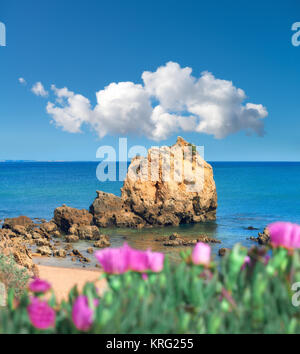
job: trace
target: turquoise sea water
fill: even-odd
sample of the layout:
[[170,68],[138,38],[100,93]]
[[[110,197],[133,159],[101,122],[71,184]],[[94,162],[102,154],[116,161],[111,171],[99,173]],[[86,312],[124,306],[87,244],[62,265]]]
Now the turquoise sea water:
[[[186,236],[196,236],[201,233],[206,233],[222,241],[220,245],[213,246],[215,252],[221,247],[232,247],[237,241],[247,246],[253,245],[253,241],[246,240],[250,236],[256,236],[258,231],[245,230],[249,225],[262,230],[268,223],[279,220],[284,220],[300,223],[300,163],[276,162],[212,162],[218,195],[218,209],[216,222],[193,225],[184,225],[177,228],[168,227],[163,229],[135,230],[107,230],[111,237],[114,246],[124,242],[124,236],[136,247],[145,248],[149,246],[156,249],[162,247],[152,241],[158,235],[170,235],[174,230]],[[78,208],[88,208],[96,196],[96,190],[101,190],[119,195],[123,182],[101,182],[97,180],[96,175],[97,162],[33,162],[15,163],[0,163],[0,219],[22,215],[51,219],[55,208],[63,204]],[[175,252],[168,249],[167,252]]]

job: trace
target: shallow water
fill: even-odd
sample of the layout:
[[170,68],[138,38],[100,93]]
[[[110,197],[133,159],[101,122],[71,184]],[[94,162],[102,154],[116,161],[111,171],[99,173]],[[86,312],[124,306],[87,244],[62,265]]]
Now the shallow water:
[[[216,222],[191,225],[182,225],[178,227],[153,228],[141,230],[119,229],[104,229],[103,232],[110,234],[112,246],[120,246],[125,240],[134,247],[142,249],[150,248],[168,253],[173,260],[178,259],[178,254],[181,248],[166,247],[153,240],[160,236],[167,236],[176,231],[184,236],[194,238],[203,233],[221,240],[222,244],[213,244],[212,248],[215,253],[222,247],[232,247],[235,243],[240,242],[249,248],[254,243],[246,238],[257,235],[258,231],[245,230],[249,225],[262,230],[268,223],[279,220],[290,221],[300,223],[300,163],[262,162],[212,162],[218,195],[218,206]],[[99,182],[96,177],[97,162],[76,162],[60,163],[34,162],[32,163],[0,163],[0,219],[22,215],[51,219],[55,208],[63,204],[78,208],[88,208],[96,196],[95,190],[101,190],[119,195],[122,182]],[[69,266],[83,266],[79,262],[74,263],[70,259],[38,258],[37,261],[43,264]],[[93,259],[93,256],[86,254],[86,249],[92,245],[87,242],[79,242],[73,245],[89,258]],[[94,260],[88,267],[95,266]]]

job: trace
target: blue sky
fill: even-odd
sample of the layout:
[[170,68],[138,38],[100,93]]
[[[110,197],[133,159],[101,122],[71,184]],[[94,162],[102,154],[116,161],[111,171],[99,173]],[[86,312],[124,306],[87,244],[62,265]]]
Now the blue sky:
[[[219,139],[210,134],[190,130],[171,133],[168,138],[155,141],[145,133],[138,137],[136,133],[129,135],[129,145],[142,144],[148,147],[159,144],[171,144],[178,134],[198,145],[204,145],[206,159],[232,161],[261,160],[300,161],[300,96],[300,48],[291,45],[292,24],[300,21],[300,4],[298,0],[274,1],[231,1],[151,0],[71,1],[67,0],[19,1],[0,1],[0,21],[6,24],[8,46],[0,48],[0,159],[69,160],[95,160],[96,149],[103,144],[117,146],[119,133],[109,132],[101,140],[92,126],[83,125],[80,133],[70,133],[50,123],[52,117],[46,112],[47,101],[56,102],[50,87],[53,83],[58,88],[65,87],[89,100],[92,108],[96,105],[96,93],[113,82],[129,81],[138,84],[143,84],[141,76],[144,71],[154,72],[160,67],[171,61],[179,64],[181,68],[188,67],[193,68],[193,76],[199,78],[203,71],[211,72],[216,78],[231,81],[235,87],[243,89],[247,97],[243,105],[248,102],[264,105],[269,115],[263,119],[266,134],[261,138],[254,133],[249,136],[242,130]],[[30,90],[36,82],[41,82],[50,95],[46,97],[37,96]],[[26,85],[17,81],[21,77],[26,80]]]

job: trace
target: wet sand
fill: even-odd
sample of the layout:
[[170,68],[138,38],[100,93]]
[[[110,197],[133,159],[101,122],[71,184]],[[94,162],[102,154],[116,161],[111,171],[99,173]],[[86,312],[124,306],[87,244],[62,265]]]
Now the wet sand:
[[69,291],[71,290],[74,285],[78,286],[80,292],[86,282],[95,282],[100,294],[105,290],[106,284],[105,279],[99,280],[102,271],[94,270],[90,270],[70,268],[57,267],[38,265],[39,273],[40,278],[47,281],[51,283],[58,301],[67,300]]

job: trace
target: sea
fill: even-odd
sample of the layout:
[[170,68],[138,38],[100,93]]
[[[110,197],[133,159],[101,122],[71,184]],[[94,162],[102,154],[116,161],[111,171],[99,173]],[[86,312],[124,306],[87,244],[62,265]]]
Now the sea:
[[[180,248],[166,247],[155,240],[161,236],[167,236],[175,232],[187,237],[195,238],[202,233],[221,241],[221,243],[212,245],[213,252],[216,256],[220,247],[231,248],[237,243],[250,247],[255,243],[248,238],[255,236],[269,224],[275,221],[288,221],[300,224],[300,162],[209,162],[213,168],[218,197],[217,220],[213,222],[189,225],[181,225],[177,227],[163,227],[140,230],[122,229],[117,228],[102,230],[109,235],[113,248],[127,242],[134,247],[141,249],[149,248],[167,253],[171,259],[178,260]],[[25,215],[32,218],[52,219],[55,208],[64,204],[72,207],[88,209],[96,196],[96,190],[102,190],[119,196],[123,181],[110,182],[100,182],[96,176],[96,170],[99,162],[0,162],[0,220],[10,217]],[[43,264],[62,266],[76,266],[68,259],[60,259],[50,258],[45,260],[38,260]],[[89,246],[87,241],[80,241],[76,247],[84,253]],[[96,264],[92,260],[91,267]],[[249,230],[250,226],[255,230]]]

